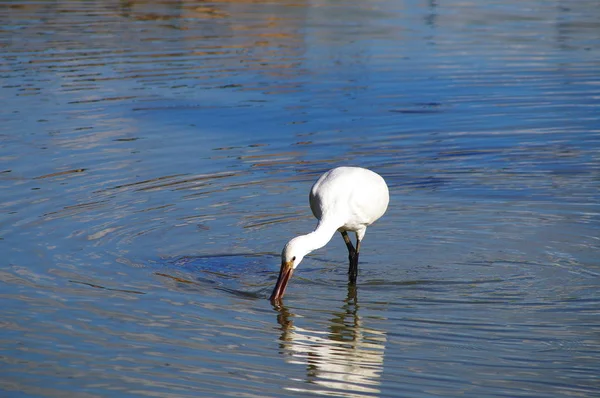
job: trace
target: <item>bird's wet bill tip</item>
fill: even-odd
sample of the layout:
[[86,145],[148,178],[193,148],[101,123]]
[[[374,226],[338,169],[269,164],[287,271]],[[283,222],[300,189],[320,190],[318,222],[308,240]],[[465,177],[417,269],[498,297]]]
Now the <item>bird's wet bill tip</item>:
[[282,298],[284,294],[289,281],[294,271],[293,267],[292,262],[283,262],[280,271],[278,279],[274,289],[270,297],[271,302],[278,301]]

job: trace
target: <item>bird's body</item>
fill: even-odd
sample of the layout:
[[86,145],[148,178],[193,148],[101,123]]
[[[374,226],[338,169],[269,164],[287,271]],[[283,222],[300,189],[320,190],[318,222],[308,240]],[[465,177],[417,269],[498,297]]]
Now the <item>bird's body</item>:
[[[366,232],[366,228],[382,216],[386,211],[389,201],[389,194],[387,185],[381,176],[370,170],[358,167],[338,167],[324,173],[311,188],[309,199],[310,206],[314,215],[319,221],[315,230],[311,233],[294,238],[287,243],[282,252],[282,263],[280,275],[270,300],[279,300],[283,295],[291,274],[306,254],[324,246],[329,242],[336,231],[340,232],[348,248],[350,266],[349,273],[351,282],[355,282],[357,273],[358,257],[361,242]],[[357,241],[355,248],[347,235],[348,231],[356,232]]]
[[382,216],[386,211],[389,201],[389,195],[387,186],[383,178],[377,174],[367,169],[356,167],[338,167],[323,174],[312,187],[309,197],[310,207],[315,217],[322,223],[331,223],[338,224],[338,230],[356,232],[359,240],[362,240],[367,227]]

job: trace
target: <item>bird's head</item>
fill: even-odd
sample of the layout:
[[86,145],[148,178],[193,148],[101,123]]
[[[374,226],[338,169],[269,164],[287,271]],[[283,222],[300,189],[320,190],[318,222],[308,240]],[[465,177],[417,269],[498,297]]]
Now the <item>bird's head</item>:
[[280,300],[283,296],[288,283],[295,269],[306,255],[311,251],[306,244],[306,239],[302,235],[291,240],[287,243],[282,251],[281,258],[281,267],[278,279],[275,287],[270,297],[271,302]]

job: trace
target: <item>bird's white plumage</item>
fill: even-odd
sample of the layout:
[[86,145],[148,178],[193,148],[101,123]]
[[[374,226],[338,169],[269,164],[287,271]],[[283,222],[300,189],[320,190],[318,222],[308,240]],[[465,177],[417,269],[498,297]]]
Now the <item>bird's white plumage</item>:
[[383,215],[387,208],[389,201],[389,195],[388,188],[383,178],[375,172],[359,167],[339,167],[328,171],[321,176],[313,186],[310,192],[309,201],[312,212],[319,221],[315,230],[310,234],[298,236],[287,243],[282,253],[282,261],[293,261],[294,268],[298,265],[305,255],[327,244],[336,231],[351,231],[355,232],[359,241],[363,239],[367,227]]
[[310,192],[309,201],[311,209],[316,218],[323,222],[330,222],[339,224],[338,230],[353,231],[357,233],[358,239],[362,240],[367,226],[371,224],[382,216],[386,211],[389,201],[388,188],[383,178],[370,170],[357,167],[338,167],[327,172],[321,176],[313,186]]
[[[309,197],[309,201],[312,212],[319,221],[315,230],[308,234],[295,237],[286,244],[282,252],[282,264],[278,280],[270,300],[279,300],[283,295],[289,280],[294,270],[307,254],[326,245],[337,231],[341,232],[349,252],[350,268],[349,273],[352,284],[356,277],[360,244],[366,232],[366,228],[382,216],[385,212],[389,203],[389,191],[384,179],[376,173],[360,167],[339,167],[328,171],[321,176],[312,187]],[[347,235],[347,231],[352,231],[356,233],[357,239],[356,248],[352,244]]]

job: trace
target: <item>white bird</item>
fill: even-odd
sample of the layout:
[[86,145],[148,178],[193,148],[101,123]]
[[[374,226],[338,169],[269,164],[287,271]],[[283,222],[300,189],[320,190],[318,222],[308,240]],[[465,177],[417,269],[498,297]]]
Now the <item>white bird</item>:
[[[358,167],[338,167],[324,173],[311,188],[309,201],[312,212],[319,221],[315,230],[308,234],[295,237],[286,244],[281,255],[281,268],[277,282],[270,298],[271,301],[279,301],[283,296],[288,283],[295,269],[307,254],[326,245],[337,231],[341,233],[349,252],[349,281],[355,284],[358,271],[358,261],[360,245],[366,232],[366,228],[382,216],[388,207],[389,199],[389,191],[384,179],[376,173],[367,169]],[[353,245],[346,232],[351,231],[356,232],[356,249]]]

